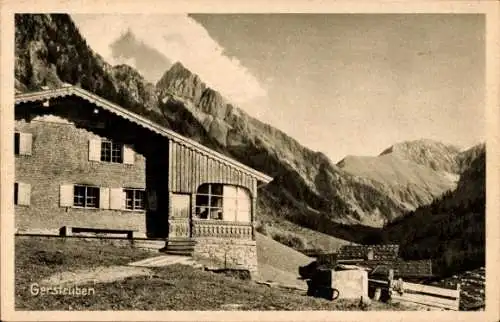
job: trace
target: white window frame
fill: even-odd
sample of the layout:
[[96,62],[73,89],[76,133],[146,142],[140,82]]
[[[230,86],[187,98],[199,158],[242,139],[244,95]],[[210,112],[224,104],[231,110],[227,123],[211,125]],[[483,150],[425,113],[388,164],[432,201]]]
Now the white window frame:
[[124,164],[133,165],[135,162],[135,151],[133,150],[133,146],[119,142],[114,142],[109,139],[93,138],[89,140],[89,161],[95,162],[112,163]]
[[[146,192],[144,189],[136,188],[124,188],[125,198],[125,210],[132,211],[145,211],[146,209]],[[142,205],[141,207],[137,207],[136,201],[141,200],[142,200]],[[132,193],[132,199],[128,198],[128,193]],[[131,208],[128,207],[128,201],[131,200]],[[138,194],[142,194],[142,199],[137,197]]]
[[[252,197],[249,190],[246,188],[241,186],[216,183],[205,183],[198,187],[195,200],[195,218],[202,220],[215,220],[231,222],[251,223],[252,219]],[[238,208],[243,204],[239,205],[240,194],[239,196],[240,190],[244,191],[246,196],[248,196],[248,221],[238,221],[238,215],[242,209]],[[228,197],[224,195],[224,187],[230,187],[235,188],[235,197]],[[225,207],[225,200],[229,199],[233,199],[234,201],[233,208],[229,209]],[[208,199],[207,204],[198,204],[198,196],[207,197]],[[222,193],[220,194],[213,193],[214,187],[215,185],[222,187]],[[212,197],[221,200],[221,204],[216,206],[212,205]],[[200,193],[198,192],[202,186],[208,186],[208,193]],[[206,217],[202,215],[204,211],[208,211]],[[213,212],[217,212],[217,217],[213,216]],[[227,213],[227,209],[231,211],[231,213]]]
[[[73,207],[77,208],[92,209],[99,209],[100,207],[100,187],[90,185],[76,184],[75,184],[73,188]],[[88,191],[91,189],[95,189],[97,190],[97,194],[98,195],[91,197],[96,199],[96,204],[91,206],[88,205],[88,197],[89,199]],[[79,204],[78,205],[76,201],[77,193],[77,189],[79,189],[80,188],[85,188],[84,193],[82,197],[83,199],[83,205]]]
[[[124,163],[124,154],[125,146],[124,144],[105,139],[102,139],[100,143],[101,143],[100,148],[100,162],[119,163]],[[109,150],[104,147],[109,145]],[[108,159],[108,152],[110,154]]]
[[[197,219],[208,220],[224,220],[223,210],[223,185],[215,183],[205,183],[198,187],[196,196],[195,201],[195,215]],[[206,205],[198,205],[198,198],[199,196],[208,198],[208,201]],[[221,194],[216,194],[212,192],[214,186],[218,185],[222,188]],[[212,203],[212,198],[217,198],[222,201],[221,205],[213,206]],[[202,186],[208,186],[208,193],[200,193],[198,192]],[[206,219],[202,214],[206,211],[207,211]],[[216,213],[217,217],[214,216]]]

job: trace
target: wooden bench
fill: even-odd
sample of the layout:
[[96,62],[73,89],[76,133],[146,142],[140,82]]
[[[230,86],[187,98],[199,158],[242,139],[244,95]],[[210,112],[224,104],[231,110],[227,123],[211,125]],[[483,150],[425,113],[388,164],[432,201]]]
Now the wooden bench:
[[101,228],[76,227],[64,226],[60,228],[59,233],[60,236],[72,236],[76,234],[85,233],[99,234],[114,235],[126,235],[126,239],[133,239],[134,230],[130,230]]

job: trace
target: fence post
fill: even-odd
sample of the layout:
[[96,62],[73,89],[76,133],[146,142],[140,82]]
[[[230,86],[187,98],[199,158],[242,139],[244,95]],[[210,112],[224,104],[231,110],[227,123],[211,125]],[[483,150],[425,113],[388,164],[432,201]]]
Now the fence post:
[[393,287],[394,282],[393,284],[394,277],[394,271],[393,269],[389,269],[388,274],[388,299],[391,299],[392,297]]

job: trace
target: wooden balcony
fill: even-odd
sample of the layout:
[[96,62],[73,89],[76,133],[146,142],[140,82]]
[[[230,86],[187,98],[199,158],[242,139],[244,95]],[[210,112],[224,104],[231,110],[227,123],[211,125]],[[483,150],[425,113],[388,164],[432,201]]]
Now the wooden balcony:
[[192,225],[192,234],[193,238],[200,237],[228,238],[247,239],[252,240],[252,223],[243,223],[231,222],[216,220],[199,220],[193,220]]

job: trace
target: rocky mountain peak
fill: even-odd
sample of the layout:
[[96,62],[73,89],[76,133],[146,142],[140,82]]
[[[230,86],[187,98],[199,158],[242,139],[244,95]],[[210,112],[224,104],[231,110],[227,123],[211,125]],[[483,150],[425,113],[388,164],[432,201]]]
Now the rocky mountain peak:
[[394,155],[399,158],[429,167],[434,170],[455,173],[459,172],[459,169],[456,158],[460,152],[459,148],[455,146],[428,139],[418,139],[420,140],[407,141],[398,143],[384,150],[380,155]]
[[160,99],[167,95],[173,94],[177,96],[191,100],[196,104],[198,104],[206,87],[205,83],[199,78],[199,76],[193,73],[180,62],[176,62],[166,71],[156,85],[157,90],[159,94]]
[[130,66],[126,64],[120,64],[112,67],[113,73],[116,75],[121,75],[125,76],[126,75],[130,77],[136,77],[141,79],[145,79],[143,77],[137,70]]
[[[407,191],[390,191],[378,181],[351,174],[335,165],[323,154],[312,151],[283,132],[248,115],[237,107],[229,104],[221,94],[207,86],[200,77],[178,62],[165,69],[150,59],[141,48],[132,46],[130,56],[136,63],[133,67],[122,65],[113,67],[89,47],[68,15],[16,15],[16,62],[15,73],[17,89],[32,89],[54,82],[65,82],[77,85],[146,117],[162,125],[274,177],[274,181],[263,189],[262,204],[270,208],[270,213],[275,214],[281,211],[284,218],[303,226],[331,234],[339,230],[330,225],[334,222],[381,225],[384,220],[399,216],[408,209],[401,201],[408,203],[408,199],[419,186],[408,185]],[[421,161],[419,150],[439,151],[440,148],[399,149],[393,146],[388,153],[400,153]],[[145,62],[157,72],[161,73],[155,86],[149,82],[138,62]],[[392,169],[400,163],[381,162],[385,169]],[[122,39],[137,40],[131,32],[127,32]],[[443,160],[438,154],[432,154],[432,160]],[[452,155],[456,152],[441,149]],[[117,51],[127,58],[125,51]],[[423,200],[415,200],[421,205]]]

